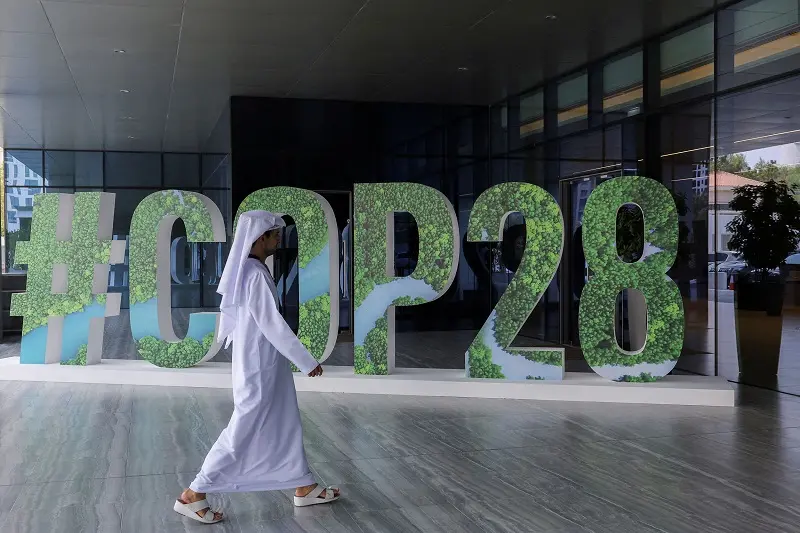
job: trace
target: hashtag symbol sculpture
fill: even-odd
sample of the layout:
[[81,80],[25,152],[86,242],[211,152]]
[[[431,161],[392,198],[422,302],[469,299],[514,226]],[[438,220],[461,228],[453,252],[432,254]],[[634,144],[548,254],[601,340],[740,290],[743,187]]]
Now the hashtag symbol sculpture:
[[34,197],[30,241],[18,242],[14,256],[16,264],[28,264],[26,292],[12,295],[11,315],[24,317],[20,362],[31,364],[55,363],[84,365],[98,363],[101,357],[105,317],[119,315],[121,294],[107,294],[109,264],[124,262],[125,241],[111,241],[115,195],[111,193],[85,192],[74,194],[41,194]]

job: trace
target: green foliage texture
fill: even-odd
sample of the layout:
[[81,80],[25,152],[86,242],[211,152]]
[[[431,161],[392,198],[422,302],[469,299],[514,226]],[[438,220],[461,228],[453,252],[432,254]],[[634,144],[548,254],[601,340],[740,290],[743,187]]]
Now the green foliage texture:
[[166,190],[154,193],[146,197],[136,208],[131,220],[129,250],[129,269],[130,305],[146,302],[157,297],[157,243],[159,227],[163,218],[173,216],[181,219],[185,225],[188,242],[214,242],[213,228],[210,214],[204,203],[200,194],[191,192],[175,190]]
[[84,344],[85,345],[81,345],[76,356],[72,359],[65,361],[63,361],[59,364],[69,366],[84,366],[86,365],[88,349],[88,345]]
[[657,382],[659,378],[653,376],[649,373],[644,372],[637,376],[626,375],[618,380],[622,382],[643,383]]
[[[376,286],[391,282],[394,278],[387,275],[387,218],[395,212],[407,212],[413,216],[417,225],[419,238],[418,259],[416,267],[411,277],[424,282],[440,293],[446,288],[452,269],[456,268],[454,261],[454,251],[453,218],[447,200],[435,189],[417,183],[387,183],[383,184],[355,184],[354,265],[354,297],[356,309],[360,306]],[[385,375],[388,371],[388,314],[384,314],[365,337],[364,346],[356,346],[354,355],[355,373]],[[396,306],[412,306],[429,302],[424,298],[399,297],[390,304]]]
[[357,309],[376,286],[393,280],[386,274],[387,256],[387,217],[396,212],[407,212],[413,216],[417,225],[419,237],[419,248],[417,265],[411,277],[425,282],[437,291],[442,291],[446,286],[454,265],[454,250],[453,221],[447,200],[435,189],[417,183],[385,183],[381,184],[355,184],[354,271],[354,304]]
[[147,336],[137,341],[137,348],[141,356],[154,365],[165,368],[185,368],[193,366],[204,356],[207,350],[202,346],[205,344],[188,337],[177,343],[169,343],[151,336]]
[[[95,264],[108,264],[110,258],[111,240],[98,240],[101,192],[83,192],[74,195],[74,210],[71,240],[61,241],[55,239],[59,215],[59,194],[42,194],[35,196],[30,241],[18,241],[15,252],[15,263],[28,265],[27,273],[26,292],[12,295],[11,316],[23,316],[23,334],[28,334],[37,327],[46,326],[49,316],[63,316],[81,311],[95,302],[105,304],[105,295],[92,295]],[[53,267],[57,264],[66,264],[68,275],[67,292],[63,294],[52,294]]]
[[324,354],[325,348],[327,344],[329,333],[329,324],[331,319],[330,310],[331,303],[329,292],[309,300],[300,305],[299,312],[298,337],[303,344],[314,357],[319,361]]
[[[186,229],[187,242],[214,242],[213,226],[211,216],[201,194],[176,190],[166,190],[154,193],[146,197],[136,208],[131,221],[129,251],[129,290],[131,307],[157,298],[158,241],[159,227],[165,217],[176,217],[182,220]],[[141,338],[136,341],[138,351],[144,359],[159,367],[172,368],[185,368],[197,364],[206,354],[213,341],[213,331],[204,337],[203,342],[188,337],[179,342],[172,343],[150,336]],[[131,320],[136,320],[135,313],[131,312]]]
[[187,338],[177,343],[168,343],[154,337],[145,337],[137,341],[137,348],[142,357],[157,366],[165,368],[186,368],[196,365],[199,359],[205,355],[214,342],[214,331],[205,335],[201,342],[191,338]]
[[507,377],[503,374],[500,366],[492,362],[492,353],[490,347],[485,344],[483,340],[483,329],[471,344],[467,353],[468,377],[491,379],[504,379]]
[[388,374],[388,321],[386,315],[377,321],[375,327],[367,334],[363,346],[356,346],[354,352],[354,365],[356,374],[377,375],[384,375]]
[[[676,285],[666,274],[676,258],[678,246],[678,214],[672,195],[662,184],[648,178],[632,176],[613,179],[600,185],[588,199],[584,214],[583,244],[586,260],[593,274],[581,295],[579,313],[579,332],[584,356],[593,369],[603,375],[602,366],[631,366],[642,363],[659,364],[677,360],[681,352],[684,335],[684,315],[682,298]],[[626,288],[637,289],[643,293],[647,302],[648,328],[645,346],[641,352],[632,354],[622,351],[616,343],[614,324],[616,300],[619,293]],[[624,263],[617,254],[617,210],[625,204],[637,204],[644,214],[644,235],[649,243],[660,250],[634,263]]]
[[[234,227],[242,213],[253,210],[263,210],[289,216],[295,221],[298,241],[298,258],[299,276],[298,283],[302,285],[308,274],[303,271],[315,257],[319,255],[329,243],[329,224],[323,208],[322,199],[313,192],[303,189],[282,186],[261,189],[248,195],[237,210]],[[299,311],[298,337],[311,354],[319,361],[323,357],[330,333],[331,309],[330,286],[328,292],[301,304]]]
[[[500,241],[503,222],[507,214],[518,212],[525,217],[526,243],[521,262],[514,277],[496,306],[493,331],[489,331],[501,348],[510,354],[520,356],[532,361],[550,365],[563,366],[563,352],[549,350],[523,349],[510,348],[517,334],[533,310],[555,274],[561,258],[564,231],[561,212],[554,198],[543,189],[532,184],[513,182],[494,186],[483,193],[475,203],[470,216],[467,235],[469,241]],[[499,366],[482,361],[473,364],[472,357],[491,358],[491,352],[484,344],[483,338],[487,328],[493,328],[490,316],[468,351],[470,377],[483,378],[498,378]]]

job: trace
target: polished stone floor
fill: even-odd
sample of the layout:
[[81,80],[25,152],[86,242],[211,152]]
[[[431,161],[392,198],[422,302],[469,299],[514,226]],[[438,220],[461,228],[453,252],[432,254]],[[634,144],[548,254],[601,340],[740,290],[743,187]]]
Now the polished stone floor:
[[331,506],[296,510],[284,492],[223,495],[212,498],[229,516],[225,523],[209,527],[186,520],[170,510],[179,489],[189,483],[232,410],[230,391],[222,390],[1,382],[0,391],[0,530],[4,533],[155,532],[387,532],[710,533],[800,532],[800,400],[757,389],[739,388],[740,408],[699,408],[400,397],[305,393],[300,395],[308,458],[320,480],[343,487],[344,499]]

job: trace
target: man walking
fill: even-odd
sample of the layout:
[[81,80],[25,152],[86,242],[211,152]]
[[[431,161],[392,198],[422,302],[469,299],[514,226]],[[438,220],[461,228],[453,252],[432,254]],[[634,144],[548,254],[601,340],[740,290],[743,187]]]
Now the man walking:
[[339,498],[339,489],[315,484],[305,455],[301,422],[290,361],[305,374],[314,377],[322,375],[322,368],[297,338],[278,312],[276,284],[265,265],[266,259],[274,254],[280,243],[280,229],[286,225],[280,217],[265,211],[249,211],[240,216],[234,240],[218,289],[222,297],[219,339],[226,339],[226,346],[233,342],[232,375],[234,411],[230,421],[208,454],[198,475],[175,503],[174,511],[203,523],[212,524],[222,520],[222,513],[211,511],[205,493],[265,491],[295,489],[294,504],[300,506],[330,503]]

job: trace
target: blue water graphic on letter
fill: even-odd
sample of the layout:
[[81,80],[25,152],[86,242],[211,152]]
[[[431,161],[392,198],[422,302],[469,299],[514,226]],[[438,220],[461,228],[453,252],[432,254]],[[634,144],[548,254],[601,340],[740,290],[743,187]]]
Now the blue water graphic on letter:
[[[75,358],[80,347],[88,343],[89,329],[91,319],[105,316],[105,306],[96,302],[78,312],[69,314],[64,317],[64,322],[62,340],[61,361],[68,361]],[[20,357],[20,363],[27,364],[44,364],[48,332],[48,326],[44,325],[34,329],[22,337]]]
[[330,255],[329,243],[318,254],[305,267],[299,270],[298,280],[300,280],[299,293],[299,305],[330,292],[330,267],[329,263]]
[[356,310],[354,318],[355,325],[354,330],[354,343],[358,346],[363,345],[366,335],[374,328],[376,323],[386,312],[390,304],[400,297],[421,298],[431,301],[437,296],[437,292],[425,282],[411,277],[402,277],[383,284],[376,285],[370,293]]
[[[145,302],[135,304],[130,307],[130,321],[131,329],[134,339],[138,341],[145,337],[151,337],[162,339],[158,323],[157,298],[153,298]],[[210,312],[206,313],[194,313],[190,314],[187,336],[201,342],[206,335],[215,331],[217,313]]]

